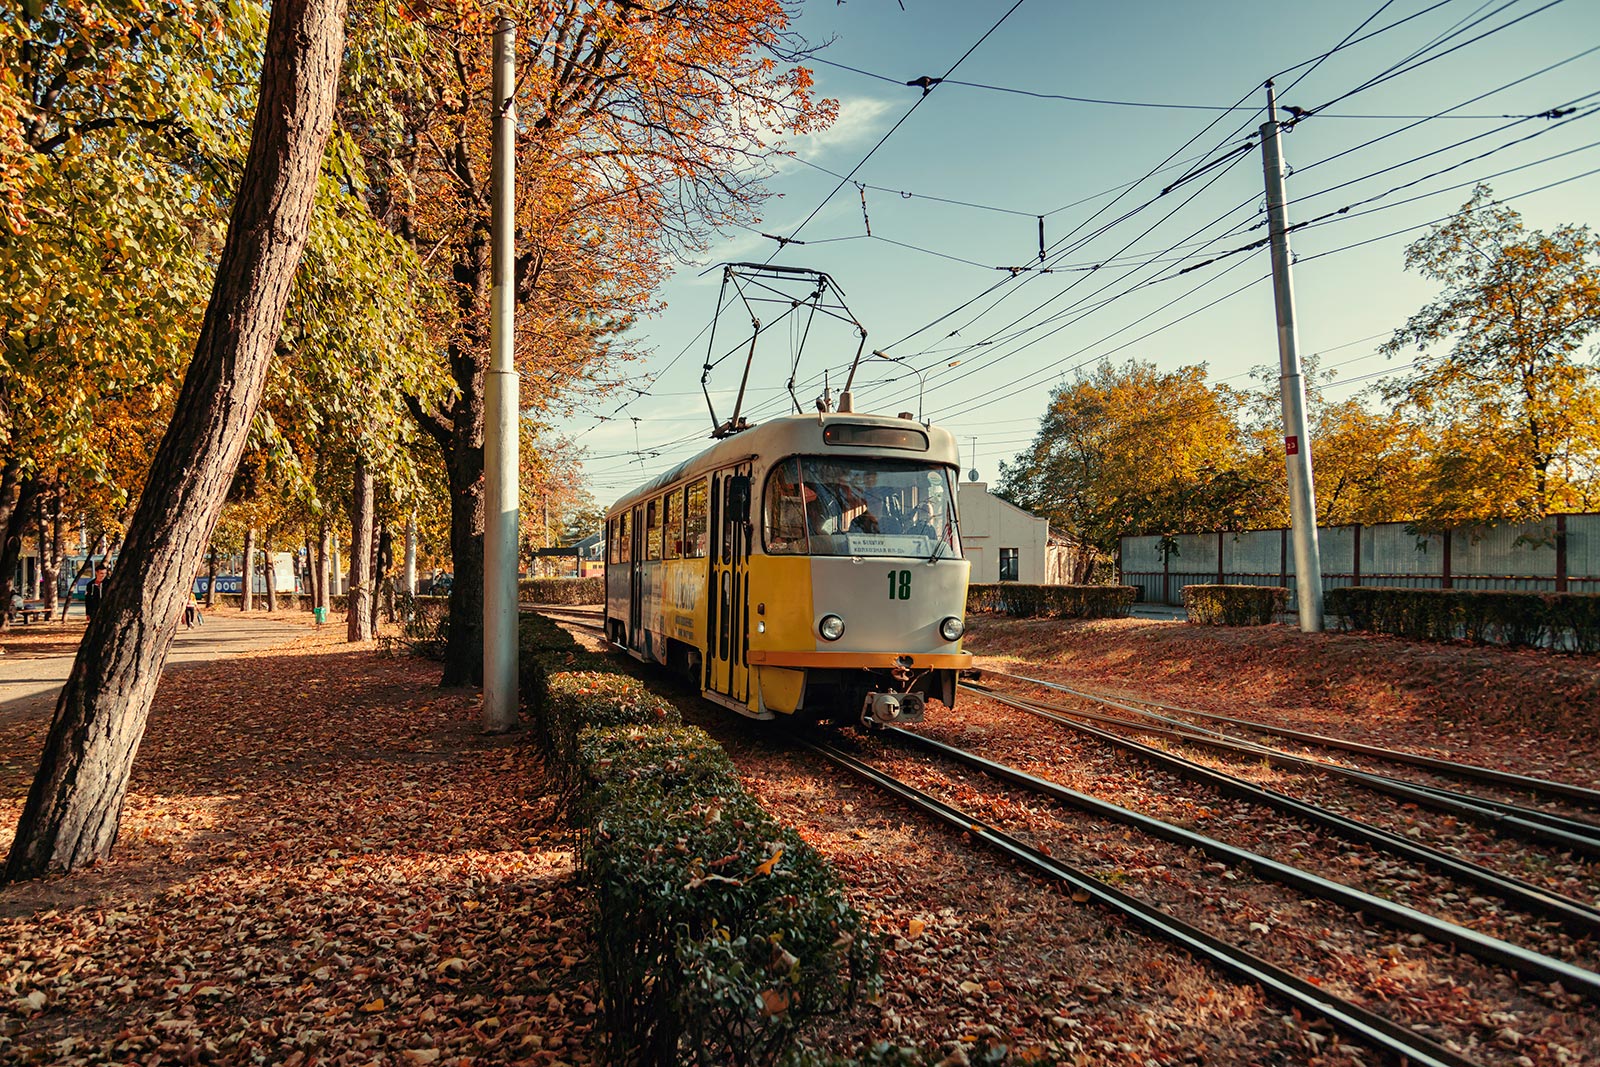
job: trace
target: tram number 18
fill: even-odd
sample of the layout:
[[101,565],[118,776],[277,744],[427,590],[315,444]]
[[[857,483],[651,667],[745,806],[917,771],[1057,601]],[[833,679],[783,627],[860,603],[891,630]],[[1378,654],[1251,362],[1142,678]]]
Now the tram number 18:
[[889,599],[909,600],[911,596],[911,572],[908,570],[888,571],[889,593]]

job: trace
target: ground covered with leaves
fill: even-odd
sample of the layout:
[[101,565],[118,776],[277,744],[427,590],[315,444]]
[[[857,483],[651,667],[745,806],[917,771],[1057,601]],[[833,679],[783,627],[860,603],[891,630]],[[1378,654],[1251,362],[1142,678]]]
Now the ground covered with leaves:
[[[115,857],[88,871],[0,889],[0,1063],[589,1063],[595,1011],[585,905],[576,882],[571,844],[527,739],[485,737],[478,732],[476,694],[436,689],[437,665],[343,645],[330,628],[282,648],[174,671],[164,678],[135,769]],[[0,728],[0,848],[8,848],[48,723],[37,718]]]

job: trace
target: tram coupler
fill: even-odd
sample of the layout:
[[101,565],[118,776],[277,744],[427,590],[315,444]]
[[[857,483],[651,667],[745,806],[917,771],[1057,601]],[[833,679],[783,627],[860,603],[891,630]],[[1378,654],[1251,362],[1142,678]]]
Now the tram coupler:
[[920,693],[873,692],[866,695],[861,712],[862,725],[869,727],[922,720],[925,708],[925,700]]

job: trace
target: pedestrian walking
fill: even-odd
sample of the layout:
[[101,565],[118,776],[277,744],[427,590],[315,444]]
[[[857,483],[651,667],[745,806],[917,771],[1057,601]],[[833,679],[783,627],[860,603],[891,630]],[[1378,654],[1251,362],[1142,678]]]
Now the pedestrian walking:
[[107,575],[106,567],[102,564],[97,564],[94,570],[94,578],[85,590],[83,600],[86,617],[92,619],[103,597],[104,585]]

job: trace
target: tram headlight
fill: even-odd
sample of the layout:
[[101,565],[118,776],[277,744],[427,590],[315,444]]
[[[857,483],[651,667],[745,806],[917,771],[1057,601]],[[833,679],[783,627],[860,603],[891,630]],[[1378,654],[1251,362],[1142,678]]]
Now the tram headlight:
[[939,630],[942,638],[949,643],[959,640],[964,632],[964,622],[960,617],[947,617],[940,623]]
[[835,614],[827,614],[819,621],[818,630],[821,636],[827,641],[836,641],[844,634],[845,624],[841,617]]

